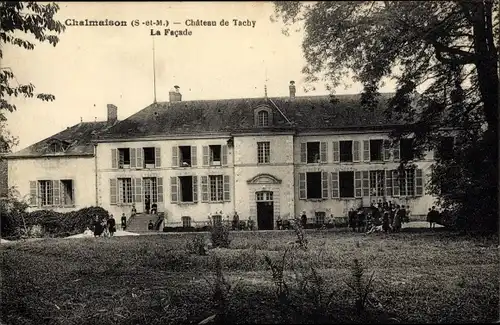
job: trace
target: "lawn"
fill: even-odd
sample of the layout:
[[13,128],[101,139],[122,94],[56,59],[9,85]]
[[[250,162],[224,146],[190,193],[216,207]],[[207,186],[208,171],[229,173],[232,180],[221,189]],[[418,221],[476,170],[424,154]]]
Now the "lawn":
[[[290,291],[277,299],[273,274],[263,256],[268,255],[274,265],[279,264],[285,250],[296,238],[292,231],[266,232],[232,232],[230,249],[212,249],[207,256],[189,254],[184,246],[195,234],[175,233],[147,236],[109,238],[53,239],[1,245],[1,322],[7,324],[163,324],[196,323],[222,310],[227,323],[245,323],[400,322],[411,323],[490,322],[499,319],[499,277],[498,238],[459,237],[441,230],[416,230],[388,235],[375,234],[371,235],[355,234],[345,231],[307,230],[308,251],[294,248],[288,251],[285,265],[284,280]],[[363,311],[354,310],[355,291],[347,285],[353,279],[352,268],[354,259],[360,260],[366,281],[374,271],[371,293]],[[225,288],[215,282],[216,258],[221,261],[223,276],[232,288],[213,298],[215,288]],[[306,274],[317,275],[302,282]]]

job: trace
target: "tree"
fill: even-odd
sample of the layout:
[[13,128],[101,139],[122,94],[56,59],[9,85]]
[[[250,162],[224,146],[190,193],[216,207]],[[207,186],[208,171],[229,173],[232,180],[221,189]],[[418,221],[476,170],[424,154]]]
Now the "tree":
[[[275,2],[275,15],[285,23],[285,33],[292,26],[299,24],[304,28],[303,50],[307,63],[303,70],[307,82],[316,82],[322,76],[329,89],[338,86],[343,77],[351,73],[364,87],[362,98],[363,106],[368,107],[377,103],[378,89],[385,77],[396,81],[396,91],[388,106],[387,115],[407,121],[405,126],[392,131],[391,136],[395,141],[410,134],[414,136],[413,149],[418,158],[426,150],[438,148],[442,136],[451,131],[456,137],[457,143],[453,156],[444,158],[437,156],[428,190],[439,198],[438,203],[460,217],[454,225],[476,226],[498,231],[497,183],[498,179],[498,98],[499,93],[498,54],[495,42],[500,37],[497,1],[340,1],[307,3],[297,2]],[[400,168],[408,167],[409,162],[403,161]]]
[[[35,46],[34,40],[42,43],[47,42],[55,46],[59,41],[57,34],[63,33],[65,26],[57,20],[54,20],[54,16],[59,9],[58,5],[54,3],[42,4],[34,2],[16,2],[9,1],[5,2],[0,2],[0,61],[3,57],[4,46],[8,44],[21,47],[27,50],[33,50]],[[5,126],[6,117],[5,112],[12,112],[16,110],[16,106],[8,102],[8,98],[22,96],[26,98],[31,98],[35,97],[41,100],[48,101],[52,101],[56,98],[53,95],[41,93],[36,94],[34,85],[30,83],[28,84],[19,84],[11,68],[9,67],[0,67],[0,152],[9,152],[12,146],[17,140],[6,131]]]

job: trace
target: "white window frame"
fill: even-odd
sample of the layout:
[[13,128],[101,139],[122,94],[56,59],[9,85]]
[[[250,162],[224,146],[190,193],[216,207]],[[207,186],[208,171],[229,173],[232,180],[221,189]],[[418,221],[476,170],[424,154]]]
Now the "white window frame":
[[257,150],[258,164],[266,164],[270,163],[270,142],[268,141],[265,141],[261,142],[257,142]]
[[118,190],[117,203],[122,204],[131,204],[134,202],[133,198],[132,179],[130,178],[118,178],[117,183]]
[[212,202],[222,202],[224,198],[224,188],[223,175],[210,175],[208,176],[209,188],[209,201]]

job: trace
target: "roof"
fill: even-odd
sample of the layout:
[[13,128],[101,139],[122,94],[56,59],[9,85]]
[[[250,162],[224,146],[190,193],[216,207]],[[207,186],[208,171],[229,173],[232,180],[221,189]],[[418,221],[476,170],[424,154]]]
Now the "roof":
[[[82,122],[66,129],[56,134],[17,152],[6,155],[7,158],[49,157],[66,156],[93,156],[94,152],[94,148],[92,140],[97,135],[101,133],[111,126],[108,122],[104,121],[105,122]],[[65,150],[58,152],[53,152],[50,147],[51,143],[56,143],[62,146]]]
[[[299,132],[311,132],[365,128],[374,129],[386,128],[403,123],[388,119],[384,113],[388,100],[394,95],[391,93],[381,93],[377,107],[371,109],[363,108],[361,104],[361,95],[307,96],[296,97],[292,99],[288,97],[182,101],[178,102],[162,102],[152,104],[126,119],[111,125],[106,122],[82,122],[22,150],[8,155],[8,158],[50,157],[65,156],[90,156],[94,155],[93,140],[99,141],[166,136],[206,134],[236,134],[246,132],[278,131]],[[273,127],[257,128],[254,124],[254,110],[263,106],[273,111]],[[50,147],[55,141],[66,149],[59,152],[53,152]]]
[[378,106],[372,110],[366,109],[361,106],[361,95],[311,96],[303,96],[292,99],[288,97],[211,100],[203,100],[172,102],[163,102],[152,104],[140,111],[110,128],[99,136],[99,140],[114,139],[143,138],[167,135],[198,134],[217,133],[226,132],[232,134],[250,131],[262,131],[263,128],[254,128],[254,110],[260,106],[269,107],[273,112],[273,128],[264,128],[268,131],[290,130],[301,132],[353,128],[366,128],[385,127],[400,123],[388,120],[384,113],[388,99],[394,95],[385,93],[380,96]]

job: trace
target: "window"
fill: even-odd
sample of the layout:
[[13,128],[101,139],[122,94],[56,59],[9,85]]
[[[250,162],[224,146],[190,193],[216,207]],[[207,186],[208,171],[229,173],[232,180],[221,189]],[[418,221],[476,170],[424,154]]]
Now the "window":
[[74,194],[73,181],[71,180],[61,180],[61,204],[64,206],[73,205],[74,203]]
[[316,163],[320,162],[320,142],[307,142],[307,163]]
[[221,175],[211,175],[210,177],[209,175],[210,187],[210,201],[214,202],[223,201],[223,176]]
[[218,224],[222,223],[222,216],[220,215],[213,215],[212,218],[213,224]]
[[257,125],[260,127],[265,127],[269,125],[269,114],[267,111],[263,110],[262,110],[258,112],[257,117]]
[[193,191],[193,177],[191,176],[180,176],[179,178],[180,188],[180,192],[179,190],[180,196],[180,201],[183,202],[193,202],[193,196],[194,198]]
[[400,142],[400,153],[401,159],[406,160],[411,160],[414,158],[413,145],[413,139],[401,139]]
[[187,167],[191,166],[191,146],[179,146],[180,162],[180,166],[183,167]]
[[340,161],[343,162],[352,162],[353,160],[353,141],[340,141]]
[[316,224],[318,224],[320,225],[325,223],[326,213],[324,212],[315,212],[315,218]]
[[270,161],[270,142],[258,142],[257,144],[258,150],[257,154],[258,158],[258,163],[261,164],[269,163]]
[[158,184],[157,179],[156,177],[153,177],[149,178],[145,178],[143,179],[144,189],[143,188],[144,193],[144,197],[149,197],[151,203],[155,203],[158,202]]
[[385,186],[385,172],[384,170],[380,170],[378,171],[370,171],[370,195],[373,196],[377,196],[382,197],[386,194],[384,192]]
[[[185,145],[180,146],[172,146],[172,167],[189,167],[197,165],[197,146]],[[206,152],[205,159],[208,166],[209,154],[209,150],[208,146],[204,146]],[[159,158],[157,155],[156,159],[158,162]],[[158,150],[157,153],[158,156]]]
[[400,196],[415,196],[415,170],[413,169],[408,169],[404,171],[404,175],[402,175],[401,174],[399,183],[400,189]]
[[219,166],[221,165],[221,145],[211,145],[209,146],[210,154],[210,165]]
[[128,148],[121,148],[123,149],[118,149],[119,159],[119,168],[130,168],[130,149]]
[[155,167],[155,148],[153,147],[146,147],[148,148],[143,148],[144,160],[144,167],[148,168],[152,168]]
[[132,197],[132,185],[131,178],[119,178],[118,181],[118,202],[121,203],[131,203],[133,202]]
[[54,204],[53,195],[53,182],[48,180],[42,180],[44,181],[39,181],[39,185],[40,201],[41,206],[49,206]]
[[192,227],[191,226],[191,217],[188,216],[184,216],[180,219],[182,219],[182,223],[184,228]]
[[345,172],[339,172],[339,177],[340,197],[343,198],[350,198],[354,197],[354,172],[352,171],[347,171]]
[[321,172],[309,172],[305,174],[307,175],[306,179],[307,177],[306,183],[307,181],[307,198],[310,199],[318,199],[322,198],[322,183]]
[[273,192],[267,191],[259,191],[261,192],[256,192],[256,201],[260,202],[264,202],[273,201]]
[[383,140],[370,140],[370,160],[373,161],[382,161],[383,159]]
[[454,137],[448,136],[446,137],[442,137],[440,140],[436,153],[437,153],[437,157],[443,160],[448,160],[452,158],[453,158],[454,144]]

